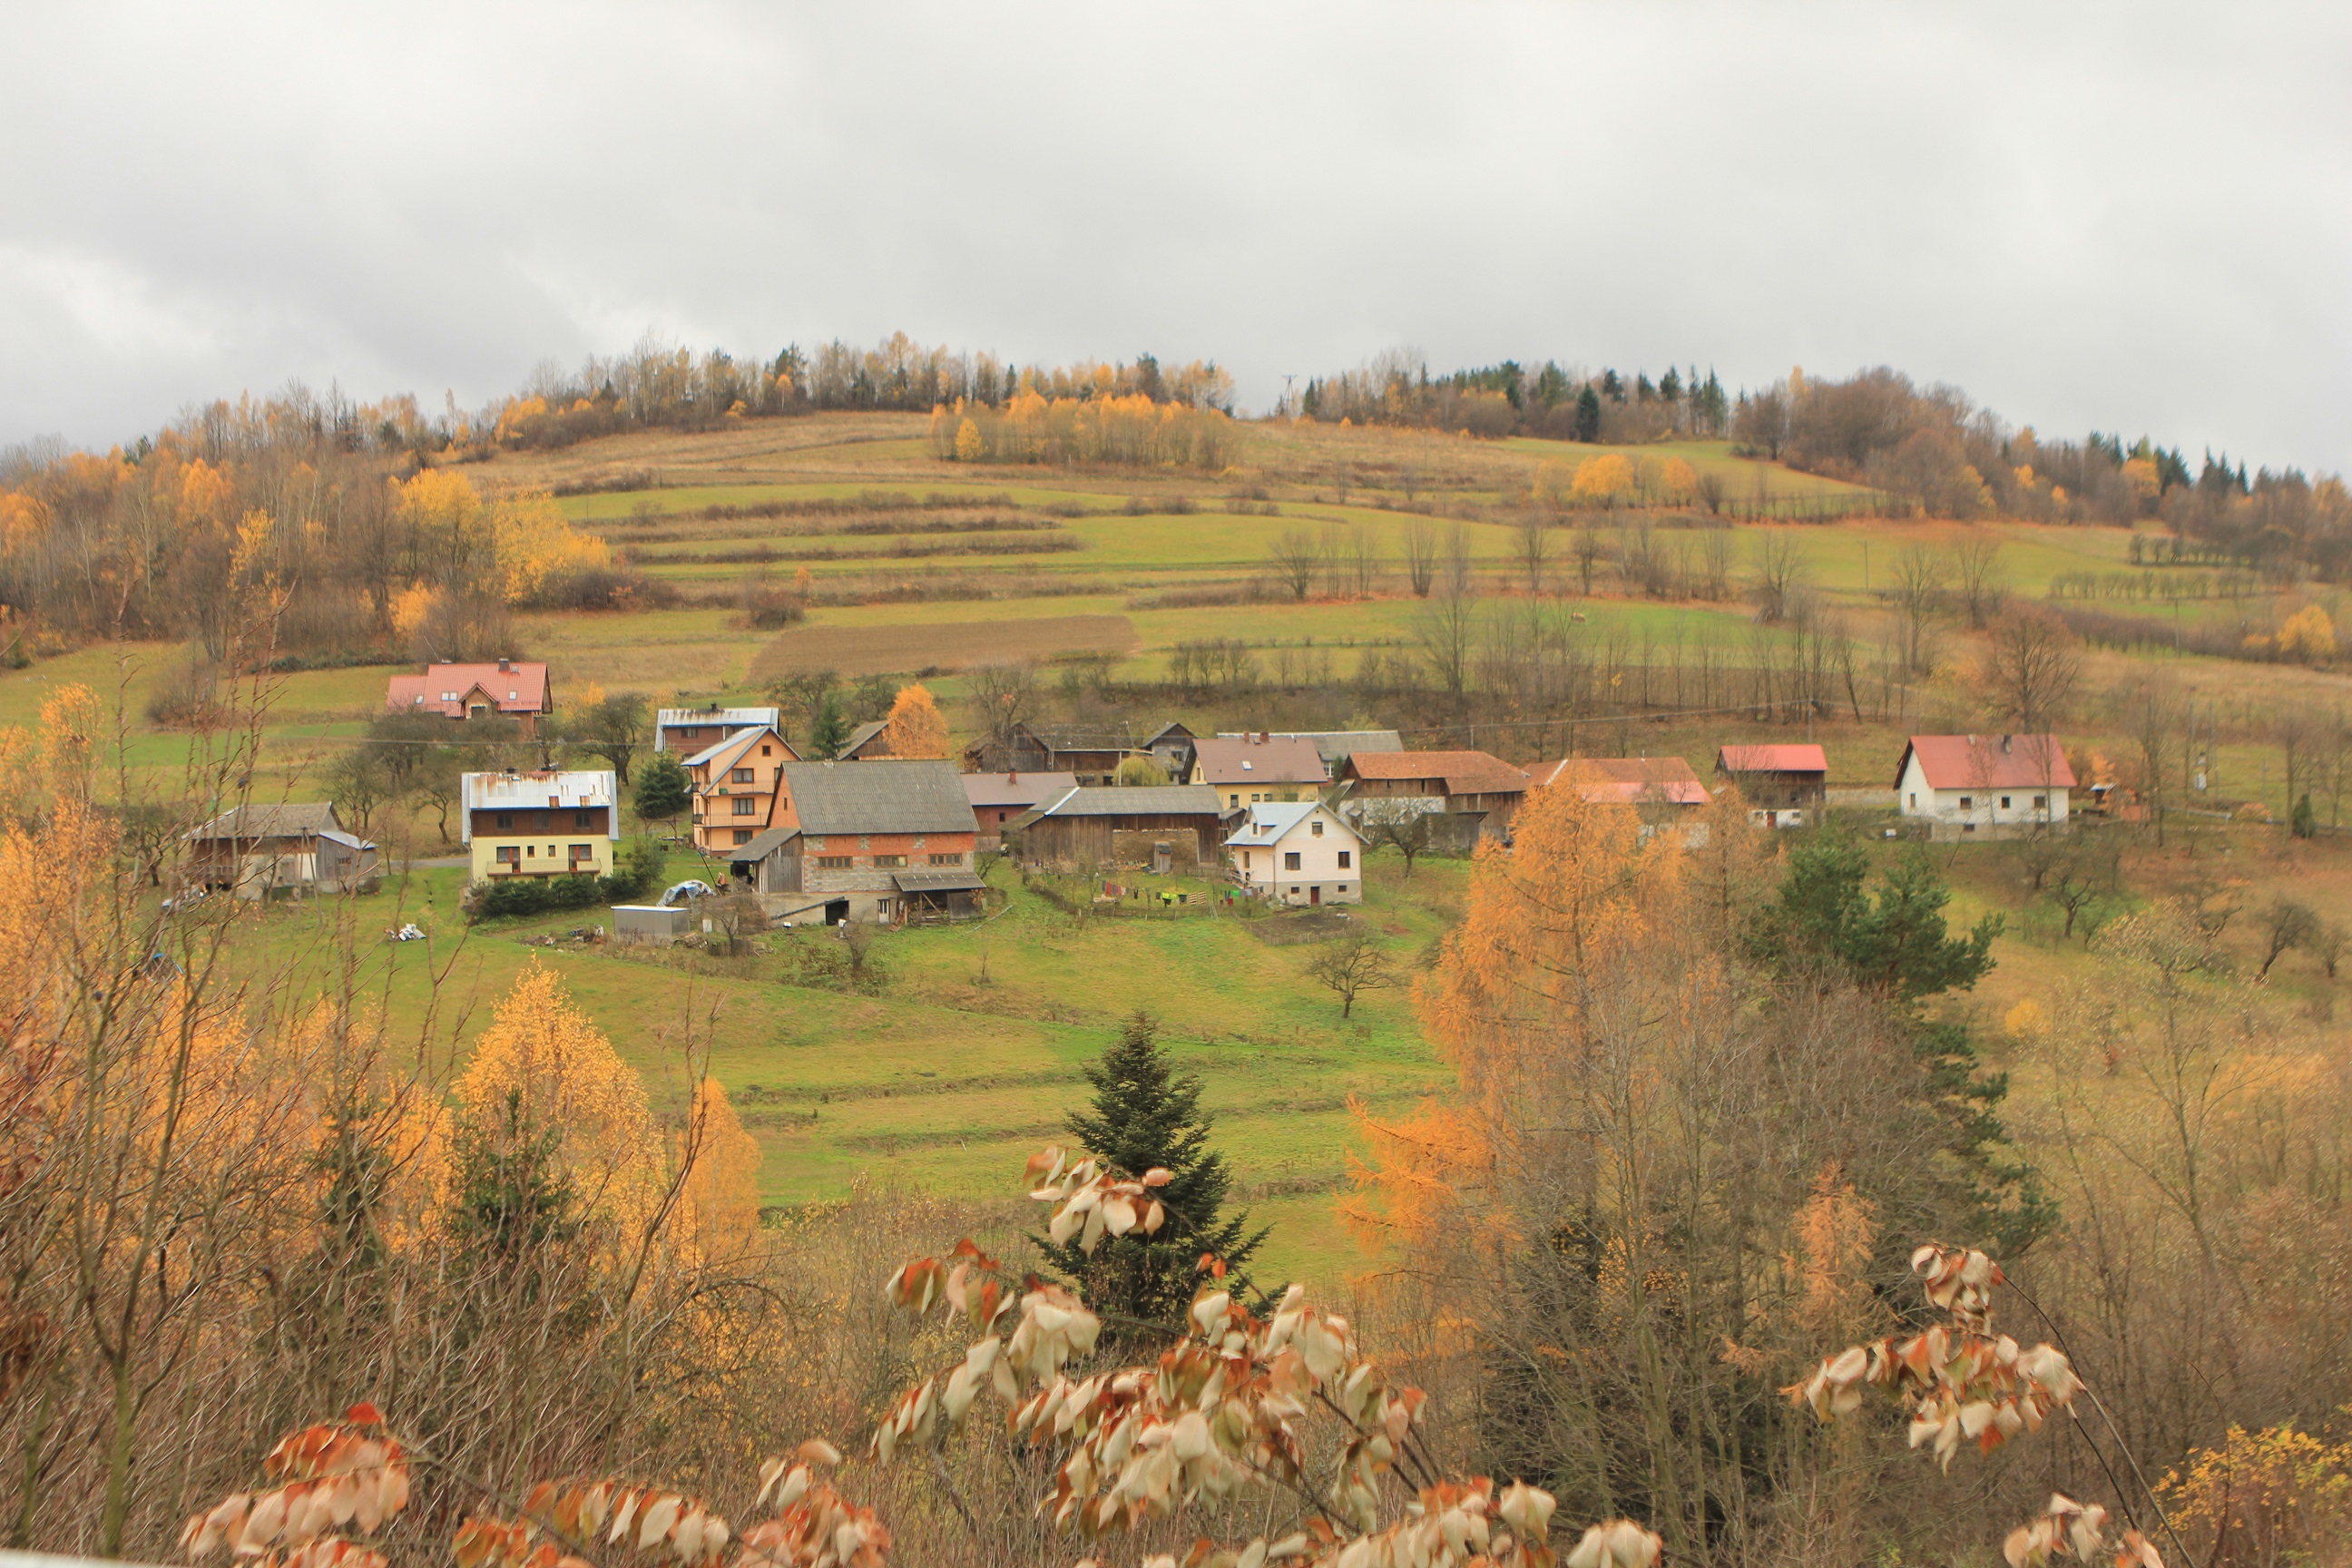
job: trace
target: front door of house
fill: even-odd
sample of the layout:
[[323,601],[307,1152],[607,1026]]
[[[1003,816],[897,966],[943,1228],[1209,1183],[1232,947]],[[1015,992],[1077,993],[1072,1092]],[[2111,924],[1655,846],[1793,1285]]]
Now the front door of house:
[[1321,889],[1319,885],[1310,885],[1310,905],[1319,905]]

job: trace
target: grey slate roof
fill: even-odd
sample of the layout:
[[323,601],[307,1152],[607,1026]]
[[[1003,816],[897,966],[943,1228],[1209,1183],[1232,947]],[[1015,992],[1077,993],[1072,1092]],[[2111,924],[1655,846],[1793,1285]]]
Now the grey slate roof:
[[893,882],[898,889],[908,893],[977,890],[986,888],[985,882],[975,874],[961,871],[906,871],[893,874]]
[[1080,787],[1072,789],[1056,800],[1043,802],[1029,816],[1092,816],[1145,815],[1220,815],[1222,811],[1216,790],[1209,785],[1174,785]]
[[803,762],[782,763],[782,777],[799,828],[809,835],[973,833],[977,826],[957,768],[946,760],[883,759],[853,763]]
[[341,828],[331,802],[241,805],[229,810],[189,833],[190,840],[227,839],[248,842],[265,838],[310,837]]
[[764,858],[797,835],[799,830],[791,828],[772,828],[759,834],[743,845],[731,847],[727,853],[730,863],[752,862]]

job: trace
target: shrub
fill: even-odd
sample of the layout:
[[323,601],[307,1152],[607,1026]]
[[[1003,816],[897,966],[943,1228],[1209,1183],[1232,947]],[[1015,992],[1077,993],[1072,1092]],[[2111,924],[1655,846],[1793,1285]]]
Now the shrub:
[[630,840],[619,852],[613,874],[598,879],[601,892],[608,901],[622,902],[640,899],[654,891],[659,883],[666,867],[666,856],[660,846],[648,837]]
[[640,844],[633,844],[624,853],[622,868],[613,876],[569,875],[542,878],[509,878],[473,883],[467,889],[463,906],[469,922],[499,918],[529,916],[567,910],[580,909],[642,896],[660,875],[657,859],[649,870],[639,854]]

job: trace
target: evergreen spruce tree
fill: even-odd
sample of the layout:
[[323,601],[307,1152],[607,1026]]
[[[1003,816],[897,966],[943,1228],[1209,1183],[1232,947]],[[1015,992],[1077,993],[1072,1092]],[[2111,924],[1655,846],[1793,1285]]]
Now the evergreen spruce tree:
[[845,718],[837,693],[828,687],[821,699],[811,726],[808,756],[812,761],[834,758],[848,740],[851,728]]
[[1600,396],[1589,383],[1578,395],[1575,421],[1576,440],[1588,443],[1598,441],[1601,415]]
[[640,772],[635,784],[634,805],[641,821],[657,822],[672,820],[686,811],[690,802],[690,779],[674,753],[666,751],[656,753]]
[[1036,1239],[1052,1268],[1080,1289],[1086,1300],[1118,1332],[1120,1318],[1163,1324],[1180,1321],[1200,1285],[1202,1254],[1213,1252],[1236,1275],[1269,1233],[1248,1230],[1246,1213],[1223,1213],[1232,1177],[1221,1155],[1208,1148],[1212,1121],[1199,1109],[1202,1085],[1197,1075],[1176,1071],[1156,1041],[1156,1021],[1139,1009],[1087,1076],[1094,1089],[1091,1111],[1072,1112],[1067,1128],[1086,1152],[1134,1176],[1162,1167],[1172,1178],[1158,1193],[1170,1215],[1159,1235],[1104,1238],[1090,1258],[1076,1247]]

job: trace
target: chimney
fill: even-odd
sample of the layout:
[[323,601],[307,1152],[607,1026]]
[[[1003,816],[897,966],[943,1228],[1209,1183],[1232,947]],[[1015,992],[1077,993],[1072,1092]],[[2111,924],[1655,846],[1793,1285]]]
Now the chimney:
[[2004,754],[2010,753],[2011,750],[2012,736],[2006,733],[2001,738],[2001,750]]
[[1256,737],[1256,743],[1263,745],[1268,743],[1270,740],[1269,732],[1261,731]]
[[1017,770],[1009,770],[1007,775],[1007,784],[1017,784],[1018,778]]
[[498,662],[498,668],[500,673],[509,673],[511,668],[509,660],[502,656]]

